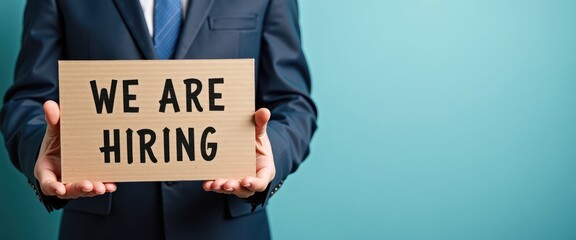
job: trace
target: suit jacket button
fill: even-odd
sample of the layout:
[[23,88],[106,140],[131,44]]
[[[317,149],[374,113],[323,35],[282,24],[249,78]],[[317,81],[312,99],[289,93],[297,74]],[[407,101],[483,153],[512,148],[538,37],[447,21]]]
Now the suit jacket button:
[[163,183],[167,185],[167,186],[171,186],[177,184],[177,182],[171,181],[167,181]]

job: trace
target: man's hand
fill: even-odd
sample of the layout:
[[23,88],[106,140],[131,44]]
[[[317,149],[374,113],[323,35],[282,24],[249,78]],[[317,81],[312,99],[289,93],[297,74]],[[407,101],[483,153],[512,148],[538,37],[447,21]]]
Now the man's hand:
[[60,123],[59,125],[60,116],[59,107],[57,103],[53,101],[48,101],[44,103],[44,109],[47,126],[46,132],[40,149],[39,154],[34,171],[35,176],[39,182],[42,192],[48,196],[56,196],[62,199],[71,199],[81,197],[91,197],[101,195],[107,192],[114,192],[117,188],[115,183],[108,183],[85,181],[63,184],[59,181],[61,176],[60,139]]
[[267,108],[262,108],[255,112],[255,124],[256,138],[255,142],[256,146],[256,177],[247,177],[239,180],[237,179],[220,179],[205,181],[203,185],[204,190],[227,194],[233,194],[241,198],[247,198],[255,194],[255,192],[263,192],[275,176],[276,171],[273,156],[272,149],[266,130],[271,113]]

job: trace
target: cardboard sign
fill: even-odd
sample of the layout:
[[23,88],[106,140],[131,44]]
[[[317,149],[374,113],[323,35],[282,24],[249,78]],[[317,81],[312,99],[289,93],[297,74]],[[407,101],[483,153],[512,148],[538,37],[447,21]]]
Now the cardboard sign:
[[61,153],[62,182],[66,183],[84,180],[108,182],[145,181],[204,180],[222,178],[241,178],[255,175],[254,91],[254,61],[250,59],[232,60],[205,60],[63,61],[59,62]]

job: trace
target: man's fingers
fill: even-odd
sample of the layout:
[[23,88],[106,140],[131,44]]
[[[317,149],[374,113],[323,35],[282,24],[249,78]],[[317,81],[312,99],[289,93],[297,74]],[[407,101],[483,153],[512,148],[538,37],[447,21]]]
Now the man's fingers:
[[59,128],[58,130],[59,124],[60,114],[59,107],[57,103],[51,100],[49,100],[44,103],[43,108],[48,126],[47,130],[50,134],[54,134],[59,133]]
[[44,195],[51,196],[58,195],[62,195],[66,193],[66,189],[64,185],[61,183],[57,181],[53,180],[46,180],[48,181],[41,182],[41,189]]
[[267,187],[270,181],[267,179],[256,177],[246,177],[242,182],[242,186],[252,191],[259,192],[263,192]]
[[92,182],[85,180],[78,183],[76,188],[80,191],[87,193],[92,191],[94,187]]
[[239,187],[233,191],[232,194],[236,195],[238,197],[243,198],[247,198],[255,194],[255,192],[246,188],[242,187]]
[[246,177],[242,182],[242,186],[243,186],[253,191],[260,192],[264,191],[267,187],[274,177],[274,171],[273,167],[264,167],[260,169],[259,169],[256,177]]
[[66,193],[66,189],[64,185],[65,184],[59,183],[61,182],[53,181],[55,182],[51,182],[50,184],[53,189],[55,189],[56,196],[57,195],[64,195]]
[[57,196],[62,199],[73,199],[81,197],[93,197],[102,195],[108,192],[112,192],[116,191],[117,187],[115,183],[89,182],[91,181],[82,181],[80,182],[71,183],[64,185],[66,190],[65,194],[58,194]]
[[237,196],[241,198],[247,198],[253,195],[254,191],[241,186],[240,180],[232,179],[216,179],[218,180],[204,182],[203,187],[205,191],[212,191],[217,193],[226,194],[232,194]]
[[117,187],[115,183],[108,183],[84,181],[66,184],[61,184],[63,183],[57,181],[56,175],[52,171],[46,170],[42,170],[44,171],[39,171],[38,178],[41,185],[41,189],[44,195],[51,196],[57,196],[62,199],[68,199],[82,197],[91,197],[101,195],[107,192],[112,192],[116,191]]
[[239,181],[234,179],[229,179],[231,180],[226,181],[225,185],[224,183],[222,189],[227,192],[231,192],[235,191],[235,190],[240,188],[240,183]]
[[62,196],[57,196],[60,198],[66,199],[75,198],[86,196],[90,194],[92,192],[93,188],[93,183],[85,180],[86,181],[77,182],[64,185],[66,186],[66,194]]
[[101,195],[105,193],[106,191],[106,189],[103,183],[101,182],[94,182],[93,185],[93,190],[92,192],[97,195]]
[[275,168],[273,164],[272,165],[268,165],[264,166],[257,171],[256,176],[259,178],[267,179],[269,183],[275,176]]
[[211,190],[216,191],[220,191],[222,188],[222,186],[225,182],[226,184],[227,179],[215,179],[210,188]]
[[266,135],[266,130],[267,124],[270,118],[271,114],[269,110],[265,108],[259,108],[255,113],[255,122],[256,138],[260,138]]
[[93,186],[94,186],[92,191],[82,196],[83,197],[93,197],[102,195],[108,192],[106,188],[106,187],[105,183],[99,182],[92,182]]
[[224,193],[229,194],[233,194],[241,198],[247,198],[253,195],[255,192],[247,188],[241,186],[241,181],[239,180],[233,179],[229,179],[223,186],[221,192]]
[[57,181],[57,177],[55,173],[52,171],[48,169],[40,169],[36,171],[35,172],[35,176],[40,184],[40,187],[43,193],[48,196],[60,195],[65,194],[66,190],[63,184]]
[[211,181],[205,181],[203,185],[204,190],[227,194],[233,194],[239,197],[244,198],[251,196],[256,192],[261,192],[265,190],[270,182],[273,178],[275,173],[274,165],[269,142],[266,131],[268,122],[270,120],[271,114],[269,110],[265,108],[261,108],[256,111],[254,117],[255,125],[257,160],[257,168],[259,168],[256,177],[248,177],[242,180],[230,179],[218,179]]
[[104,183],[104,185],[107,193],[108,192],[115,192],[117,189],[117,187],[115,183]]
[[210,180],[206,181],[203,184],[203,189],[208,192],[208,191],[212,191],[211,187],[214,181]]

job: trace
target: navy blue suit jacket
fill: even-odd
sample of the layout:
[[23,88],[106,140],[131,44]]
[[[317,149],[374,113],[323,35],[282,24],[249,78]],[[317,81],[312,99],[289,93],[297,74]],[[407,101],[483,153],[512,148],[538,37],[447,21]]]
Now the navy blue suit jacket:
[[272,144],[276,168],[276,176],[265,192],[259,193],[247,200],[228,195],[204,192],[200,182],[169,182],[119,183],[115,193],[92,198],[85,198],[67,201],[43,195],[34,176],[34,166],[46,126],[42,106],[46,100],[58,100],[58,88],[57,61],[61,59],[75,60],[98,59],[155,59],[156,55],[138,0],[29,0],[26,7],[22,45],[15,72],[15,82],[6,94],[0,115],[1,127],[12,162],[29,180],[30,184],[49,211],[64,208],[61,229],[61,238],[80,239],[162,239],[255,239],[270,238],[265,208],[266,203],[290,173],[294,172],[307,155],[310,141],[316,127],[316,108],[310,97],[310,79],[306,60],[302,52],[296,0],[190,0],[174,59],[256,58],[256,108],[267,107],[273,112],[267,130]]

